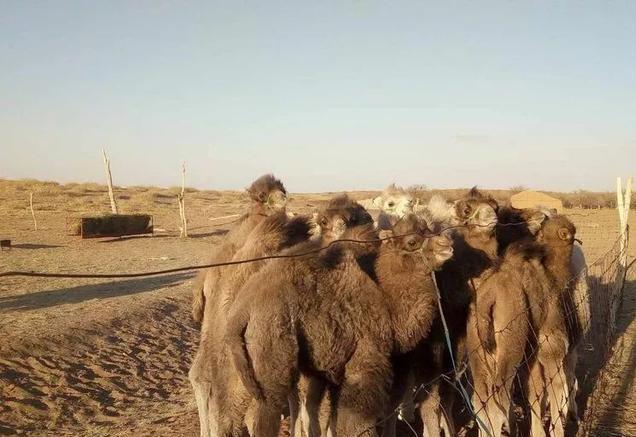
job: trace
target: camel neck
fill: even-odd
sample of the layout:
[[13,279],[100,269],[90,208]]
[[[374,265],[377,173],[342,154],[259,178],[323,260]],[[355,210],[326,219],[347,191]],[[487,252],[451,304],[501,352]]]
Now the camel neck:
[[258,215],[265,216],[266,214],[265,207],[262,203],[258,202],[253,202],[249,209],[249,215]]
[[484,252],[489,258],[494,259],[497,257],[497,241],[493,232],[476,232],[467,229],[463,234],[467,245],[474,249]]
[[566,243],[565,245],[559,246],[548,245],[548,249],[544,264],[553,277],[559,290],[565,290],[572,275],[570,265],[572,246]]

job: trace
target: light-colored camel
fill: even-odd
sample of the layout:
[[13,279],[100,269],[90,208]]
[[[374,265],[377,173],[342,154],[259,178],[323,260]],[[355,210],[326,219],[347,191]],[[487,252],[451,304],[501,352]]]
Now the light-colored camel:
[[[207,301],[205,302],[200,344],[189,374],[194,390],[198,408],[201,428],[201,437],[225,437],[242,435],[245,424],[245,416],[251,401],[251,397],[244,387],[231,363],[228,351],[223,340],[228,312],[242,285],[268,262],[263,260],[256,262],[221,267],[214,288],[206,289]],[[308,239],[310,228],[309,219],[302,217],[289,218],[283,211],[263,218],[249,234],[243,245],[230,260],[237,261],[272,255]]]
[[[251,231],[265,218],[271,215],[285,210],[287,202],[287,194],[282,182],[269,173],[255,180],[247,190],[250,201],[248,211],[240,217],[236,225],[230,230],[221,243],[214,247],[213,251],[209,258],[208,263],[217,263],[231,260],[238,250],[242,248]],[[194,280],[193,291],[192,315],[194,319],[199,322],[203,320],[205,304],[219,281],[222,270],[213,268],[200,271]]]
[[398,219],[414,212],[415,202],[414,196],[408,191],[392,183],[385,189],[381,195],[373,199],[373,206],[380,209],[376,225],[379,230],[388,230],[392,228],[396,218]]

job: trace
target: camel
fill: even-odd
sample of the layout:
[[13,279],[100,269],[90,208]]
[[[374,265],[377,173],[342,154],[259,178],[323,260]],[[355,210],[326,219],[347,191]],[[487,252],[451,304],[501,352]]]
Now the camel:
[[414,212],[415,202],[413,195],[401,187],[391,184],[383,191],[381,195],[373,199],[373,206],[379,208],[380,212],[377,221],[377,228],[380,230],[388,230],[392,228],[396,218],[400,218]]
[[[354,436],[366,431],[375,436],[375,421],[386,411],[392,378],[390,356],[393,346],[391,322],[382,291],[360,266],[359,259],[377,250],[377,243],[339,243],[329,247],[318,256],[273,261],[247,282],[229,315],[226,340],[232,351],[233,360],[243,382],[257,402],[254,424],[254,435],[261,437],[277,436],[280,414],[301,372],[323,380],[329,388],[334,407],[330,424],[336,436]],[[370,215],[350,214],[362,207],[347,198],[336,199],[340,207],[319,215],[319,225],[331,235],[335,229],[345,229],[340,239],[378,240]],[[290,253],[324,246],[325,241],[313,241],[292,249]]]
[[[438,314],[437,290],[432,275],[436,271],[453,255],[452,242],[448,234],[431,236],[430,231],[422,220],[411,214],[401,218],[391,231],[387,231],[381,236],[395,236],[382,245],[375,265],[375,269],[381,289],[386,296],[394,337],[394,350],[392,356],[394,378],[391,396],[391,410],[396,410],[404,398],[411,398],[413,385],[421,381],[413,378],[417,367],[426,366],[425,359],[421,352],[423,345]],[[383,436],[394,436],[397,417],[392,413],[384,423]]]
[[577,336],[569,322],[569,314],[577,314],[571,305],[571,288],[573,284],[571,265],[572,253],[576,232],[576,228],[564,215],[555,215],[545,222],[537,236],[537,241],[546,247],[546,255],[543,264],[551,282],[548,296],[534,296],[529,298],[531,319],[536,337],[536,359],[531,366],[528,384],[528,400],[532,414],[532,424],[531,428],[533,436],[544,436],[543,421],[544,413],[542,407],[549,403],[550,419],[549,426],[550,434],[559,437],[564,435],[565,424],[570,408],[574,402],[570,398],[572,392],[567,384],[575,379],[568,372],[574,372],[574,368],[568,365],[571,340]]
[[529,208],[520,209],[507,205],[499,208],[497,215],[498,223],[497,222],[496,232],[499,256],[503,255],[510,244],[527,239],[534,239],[542,224],[550,215],[544,210]]
[[[228,351],[223,341],[228,311],[242,286],[248,279],[266,265],[268,261],[260,261],[223,267],[219,268],[214,288],[206,291],[208,297],[204,310],[200,345],[189,373],[189,377],[194,390],[200,417],[201,436],[240,436],[244,427],[246,411],[252,398],[244,389],[236,372],[231,365]],[[283,210],[263,218],[250,232],[243,245],[230,260],[237,261],[272,255],[309,239],[311,227],[308,219],[302,216],[289,218]]]
[[[433,230],[438,232],[448,227],[452,235],[454,255],[435,275],[441,296],[441,302],[453,346],[451,351],[457,363],[461,363],[464,357],[464,342],[468,310],[473,294],[473,290],[482,278],[487,275],[497,257],[497,242],[495,232],[498,204],[492,197],[482,194],[475,186],[462,198],[450,204],[437,195],[433,197],[421,215]],[[445,332],[442,321],[438,318],[433,324],[432,330],[423,353],[427,356],[421,360],[430,365],[418,367],[417,381],[427,385],[429,390],[420,392],[418,397],[419,411],[426,434],[430,436],[440,436],[443,428],[446,435],[456,435],[452,413],[454,398],[454,390],[434,380],[439,375],[453,370],[451,357],[447,351]]]
[[472,305],[467,328],[467,350],[474,385],[473,402],[481,434],[499,436],[505,424],[512,424],[509,419],[513,381],[523,363],[529,363],[529,373],[526,388],[532,416],[532,436],[545,435],[542,422],[544,405],[550,405],[551,429],[557,435],[563,435],[563,421],[561,415],[568,410],[569,403],[567,355],[569,348],[568,328],[565,318],[565,297],[568,293],[567,285],[571,278],[570,261],[575,232],[574,226],[564,216],[555,216],[544,221],[534,241],[531,237],[511,244],[492,273],[477,290],[476,298]]
[[[575,371],[578,360],[579,350],[582,346],[582,340],[586,337],[591,326],[591,316],[589,287],[587,275],[587,264],[581,245],[573,245],[570,261],[570,269],[573,276],[574,285],[569,288],[569,293],[565,296],[567,307],[566,311],[570,344],[570,348],[566,362],[568,367],[567,374],[570,379],[568,383],[570,390],[569,398],[571,402],[569,410],[574,420],[579,421],[575,399],[578,386]],[[497,236],[500,255],[504,253],[510,243],[528,238],[534,238],[544,221],[555,215],[555,211],[543,208],[531,208],[519,209],[509,206],[499,209],[498,215]],[[580,244],[580,240],[574,239]]]
[[[215,247],[212,254],[209,258],[209,263],[215,263],[229,261],[244,244],[250,233],[264,218],[281,211],[285,210],[287,199],[287,193],[281,181],[270,174],[266,174],[255,180],[247,190],[250,201],[249,209],[238,221],[234,228],[226,235],[222,243]],[[220,270],[211,268],[199,272],[194,280],[193,291],[192,315],[196,322],[202,322],[204,313],[205,303],[219,279]]]

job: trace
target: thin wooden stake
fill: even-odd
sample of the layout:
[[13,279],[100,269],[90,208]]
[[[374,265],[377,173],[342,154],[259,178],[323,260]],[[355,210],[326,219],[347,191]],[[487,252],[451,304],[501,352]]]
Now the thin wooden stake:
[[187,227],[187,221],[185,211],[185,204],[184,200],[185,190],[185,172],[186,174],[185,161],[182,164],[182,184],[181,191],[178,195],[178,200],[180,212],[181,225],[180,230],[180,238],[188,238]]
[[111,210],[113,214],[118,214],[118,208],[114,196],[113,192],[112,177],[110,166],[110,159],[108,158],[104,149],[102,149],[103,158],[107,177],[108,191],[111,206]]
[[612,298],[611,305],[608,337],[610,340],[616,329],[616,317],[622,298],[623,288],[627,271],[627,253],[629,242],[629,229],[628,220],[631,203],[632,181],[632,177],[629,177],[624,191],[623,191],[620,176],[617,179],[617,207],[619,218],[619,248],[617,274],[615,281],[614,295],[610,297]]
[[33,202],[33,192],[30,192],[30,196],[29,201],[30,205],[30,209],[34,224],[34,230],[36,231],[38,230],[37,221],[34,213]]

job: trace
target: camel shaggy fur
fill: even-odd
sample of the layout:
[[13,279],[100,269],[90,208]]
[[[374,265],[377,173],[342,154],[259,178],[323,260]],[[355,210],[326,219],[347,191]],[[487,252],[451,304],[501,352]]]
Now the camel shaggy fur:
[[391,184],[385,189],[381,195],[373,199],[373,205],[381,210],[377,220],[377,228],[381,230],[387,230],[392,228],[396,218],[400,218],[413,213],[415,205],[415,200],[413,195],[409,192],[401,187]]
[[[270,174],[266,174],[255,180],[246,191],[251,202],[247,213],[240,217],[236,225],[225,237],[221,244],[215,247],[208,263],[215,263],[229,261],[244,245],[251,231],[265,218],[280,211],[284,211],[287,203],[287,193],[281,181]],[[193,290],[192,316],[198,322],[202,322],[206,300],[210,297],[211,290],[215,288],[220,278],[221,270],[210,268],[199,272],[194,281]]]
[[476,298],[472,305],[468,324],[467,347],[474,387],[473,404],[482,433],[494,436],[500,435],[503,425],[509,422],[513,381],[523,363],[529,364],[526,389],[532,417],[532,436],[545,435],[542,422],[545,406],[549,404],[551,421],[550,428],[557,435],[563,435],[564,419],[560,414],[567,413],[569,397],[566,359],[570,344],[566,320],[568,285],[572,275],[569,266],[575,228],[564,216],[555,216],[543,222],[535,241],[530,238],[511,244],[491,275],[478,288]]
[[[229,354],[223,339],[227,320],[226,316],[243,284],[268,262],[262,261],[233,265],[220,268],[215,288],[208,290],[209,299],[205,303],[200,345],[189,373],[190,380],[193,386],[198,407],[202,436],[241,436],[243,431],[245,415],[252,397],[247,393],[230,361]],[[262,219],[249,234],[244,244],[231,259],[236,261],[272,255],[307,240],[310,234],[310,224],[307,218],[301,217],[290,218],[282,211]]]
[[[249,280],[230,313],[226,339],[232,350],[233,361],[244,383],[257,402],[253,434],[259,437],[277,436],[280,414],[301,372],[320,379],[328,385],[334,405],[331,426],[337,436],[354,436],[367,430],[374,436],[376,419],[384,412],[389,402],[389,390],[392,378],[390,355],[393,348],[393,339],[390,318],[381,290],[359,264],[361,257],[377,250],[377,244],[339,243],[329,247],[317,256],[273,261]],[[341,238],[353,238],[361,240],[377,239],[370,215],[351,214],[360,206],[346,198],[339,200],[340,210],[318,216],[320,227],[329,231],[346,226]],[[305,243],[291,252],[324,247],[324,241]]]
[[[445,331],[441,319],[436,320],[433,327],[429,352],[431,356],[429,360],[433,365],[427,370],[429,379],[454,369],[449,353],[453,354],[456,363],[461,363],[465,356],[466,323],[470,304],[474,296],[474,291],[489,273],[497,257],[497,246],[496,231],[498,204],[494,199],[473,187],[466,196],[454,202],[446,222],[455,227],[452,232],[454,255],[435,275],[441,296],[441,302],[452,345],[452,350],[447,351]],[[420,413],[425,427],[429,435],[436,436],[441,434],[440,423],[445,430],[446,435],[455,435],[455,425],[452,418],[452,412],[455,394],[453,390],[437,382],[431,385],[429,397],[420,403]]]
[[[424,222],[413,215],[407,215],[399,220],[393,228],[385,236],[395,236],[383,244],[378,256],[375,269],[381,290],[385,294],[391,320],[394,338],[394,350],[392,356],[394,378],[391,396],[391,410],[395,409],[405,397],[411,397],[412,386],[421,382],[419,378],[413,379],[416,367],[427,364],[422,362],[427,358],[419,352],[422,347],[438,314],[437,292],[432,275],[439,268],[453,255],[452,242],[447,234],[431,236],[430,231]],[[383,436],[395,436],[396,415],[392,414],[384,424]]]

